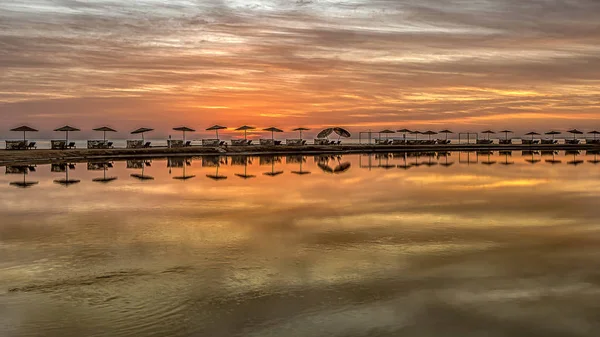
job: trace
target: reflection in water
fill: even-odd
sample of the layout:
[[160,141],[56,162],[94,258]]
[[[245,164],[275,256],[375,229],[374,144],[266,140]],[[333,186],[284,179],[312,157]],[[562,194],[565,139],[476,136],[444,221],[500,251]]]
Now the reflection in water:
[[[600,298],[600,237],[599,218],[600,174],[596,152],[414,152],[338,156],[221,156],[26,166],[8,166],[0,179],[0,336],[491,336],[597,336],[600,332],[598,305]],[[66,190],[53,183],[56,177],[81,180]],[[197,176],[182,183],[172,177]],[[92,182],[117,177],[106,185]],[[36,183],[24,189],[14,182]],[[240,178],[214,179],[208,175]],[[275,178],[264,173],[280,172]]]

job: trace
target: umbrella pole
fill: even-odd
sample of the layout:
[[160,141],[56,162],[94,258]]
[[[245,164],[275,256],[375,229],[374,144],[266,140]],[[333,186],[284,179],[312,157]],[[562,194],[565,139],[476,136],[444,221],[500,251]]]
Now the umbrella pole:
[[244,139],[247,140],[247,130],[244,130]]
[[274,143],[274,131],[272,131],[272,140]]
[[23,140],[25,143],[26,139],[26,133],[27,132],[23,131]]
[[214,130],[216,131],[216,136],[217,140],[219,140],[218,131],[218,129]]
[[106,144],[106,131],[103,131],[103,140]]
[[69,138],[68,135],[68,131],[66,131],[66,142],[67,144],[65,145],[68,145]]

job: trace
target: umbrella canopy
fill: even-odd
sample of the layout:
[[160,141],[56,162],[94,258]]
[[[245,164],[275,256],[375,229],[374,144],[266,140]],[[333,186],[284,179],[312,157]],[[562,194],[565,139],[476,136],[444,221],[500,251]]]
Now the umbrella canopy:
[[93,129],[94,131],[98,131],[103,132],[103,140],[106,141],[106,132],[117,132],[116,130],[106,126],[102,126],[104,127],[101,127]]
[[317,134],[317,138],[319,139],[326,138],[333,133],[334,129],[332,128],[326,128]]
[[131,132],[131,134],[141,134],[142,136],[142,141],[144,141],[144,133],[154,131],[154,129],[150,128],[146,128],[142,127],[142,128],[137,129]]
[[539,133],[535,132],[531,131],[533,132],[526,133],[525,135],[530,135],[532,140],[533,140],[534,136],[536,135],[540,135]]
[[64,126],[56,129],[53,131],[60,132],[64,132],[66,133],[66,137],[65,138],[67,144],[69,141],[68,133],[71,132],[81,131],[80,130],[80,129],[67,125]]
[[15,128],[9,130],[12,131],[19,132],[23,132],[23,141],[26,141],[26,132],[38,132],[38,130],[30,127],[25,125]]
[[219,139],[218,131],[223,129],[227,129],[227,127],[218,125],[214,125],[206,129],[208,131],[212,131],[212,130],[216,131],[216,138]]
[[344,173],[345,172],[349,170],[351,166],[351,163],[349,162],[343,162],[345,163],[341,163],[333,169],[333,173],[338,174]]
[[503,130],[498,132],[506,134],[505,135],[505,140],[509,139],[508,138],[508,133],[513,133],[513,131],[509,130]]
[[379,132],[381,138],[381,134],[385,134],[386,135],[386,139],[387,139],[387,135],[390,134],[396,133],[395,132],[395,131],[387,129],[380,131]]
[[244,139],[247,139],[247,132],[248,130],[252,130],[256,129],[255,127],[244,125],[244,126],[237,128],[236,131],[244,131]]
[[302,139],[302,133],[303,131],[307,131],[311,129],[308,128],[301,127],[297,128],[296,128],[291,131],[299,131],[300,135],[300,139]]
[[282,132],[284,131],[275,127],[270,127],[262,130],[265,131],[270,131],[272,134],[272,140],[274,140],[274,133],[277,132]]
[[552,135],[552,139],[553,139],[556,137],[554,136],[562,133],[558,131],[548,131],[550,132],[546,132],[545,135]]
[[180,126],[182,127],[177,127],[172,129],[176,131],[181,131],[183,134],[183,140],[185,143],[186,139],[185,134],[187,132],[192,132],[196,131],[195,129],[191,129],[191,128],[184,126]]
[[340,127],[336,127],[332,130],[340,137],[349,138],[351,137],[351,133],[345,129]]
[[595,130],[593,131],[588,132],[588,134],[592,134],[594,135],[594,139],[596,139],[597,135],[600,134],[600,132]]
[[491,134],[495,134],[495,132],[491,130],[486,130],[481,132],[484,134],[487,134],[487,138],[489,141],[489,135]]
[[414,131],[410,131],[410,134],[414,134],[415,136],[415,140],[418,140],[418,135],[422,133],[420,131],[416,131],[416,130]]
[[431,139],[431,135],[436,135],[437,133],[437,132],[430,130],[427,131],[422,133],[425,135],[428,135],[429,140]]
[[584,134],[583,133],[583,132],[579,130],[575,129],[571,129],[573,130],[569,130],[566,132],[573,134],[573,139],[576,139],[576,135]]
[[453,134],[453,132],[447,129],[445,129],[438,132],[441,133],[442,133],[446,135],[446,139],[445,137],[446,141],[448,138],[448,134]]

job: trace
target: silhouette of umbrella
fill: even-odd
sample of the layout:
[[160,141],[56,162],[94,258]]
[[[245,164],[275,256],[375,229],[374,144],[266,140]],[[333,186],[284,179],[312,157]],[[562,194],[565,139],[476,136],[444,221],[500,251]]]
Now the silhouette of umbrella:
[[336,174],[340,174],[345,172],[349,170],[351,166],[351,163],[349,162],[343,162],[345,163],[341,163],[333,169],[333,173]]
[[23,140],[25,143],[26,139],[26,132],[38,132],[38,130],[25,125],[16,128],[10,129],[10,131],[21,132],[23,132]]
[[208,174],[205,176],[216,181],[227,179],[228,177],[223,175],[219,175],[219,169],[220,165],[217,165],[215,174],[212,175]]
[[504,166],[513,165],[514,163],[513,161],[509,162],[508,159],[509,156],[512,156],[512,153],[509,151],[503,151],[499,153],[502,154],[505,156],[505,160],[504,162],[500,162],[501,165],[506,165]]
[[272,133],[272,139],[274,142],[274,133],[276,132],[280,133],[284,131],[275,127],[270,127],[262,130],[264,131],[268,131]]
[[573,151],[566,151],[565,154],[573,154],[573,160],[567,162],[568,165],[571,165],[576,166],[584,163],[584,161],[576,158],[576,156],[580,154],[581,153],[577,150]]
[[419,131],[411,131],[410,134],[414,134],[415,136],[415,140],[418,140],[418,135],[422,133]]
[[388,138],[388,134],[392,134],[396,132],[388,129],[384,129],[386,130],[379,131],[379,138],[381,138],[381,134],[385,134],[386,136],[386,141]]
[[67,125],[64,126],[56,129],[53,131],[60,132],[65,132],[66,134],[65,140],[68,145],[69,139],[69,132],[73,132],[80,131],[80,129]]
[[531,131],[533,132],[526,133],[525,135],[531,135],[531,140],[533,140],[535,135],[540,135],[539,133],[535,132]]
[[297,128],[296,128],[291,131],[299,131],[300,135],[300,139],[302,139],[302,133],[303,131],[307,131],[311,129],[308,128],[301,127]]
[[395,131],[403,133],[403,139],[406,139],[406,133],[411,133],[412,131],[408,129],[404,128],[404,129],[397,130]]
[[300,156],[287,156],[286,158],[286,162],[287,164],[298,163],[299,165],[299,170],[297,171],[291,171],[291,173],[299,175],[304,175],[311,174],[311,172],[309,171],[303,171],[303,163],[306,161],[305,156],[298,155]]
[[252,130],[256,129],[255,127],[244,125],[244,126],[237,128],[236,131],[244,131],[244,139],[247,140],[247,132],[248,130]]
[[218,125],[214,125],[206,129],[208,131],[212,131],[213,129],[216,133],[216,137],[218,141],[219,140],[219,136],[218,131],[220,130],[227,129],[227,127]]
[[445,134],[445,140],[448,140],[448,134],[452,134],[453,132],[447,129],[445,129],[438,132],[441,133]]
[[583,132],[576,129],[571,129],[573,130],[569,130],[566,132],[573,134],[573,139],[576,139],[576,135],[580,135],[584,133]]
[[80,180],[76,179],[70,179],[69,176],[69,168],[71,168],[73,166],[69,164],[65,164],[65,179],[62,179],[54,180],[54,183],[56,183],[64,186],[67,187],[74,184],[80,183]]
[[531,164],[535,164],[542,161],[540,160],[542,159],[535,159],[534,156],[539,152],[535,151],[522,151],[522,154],[525,155],[529,155],[532,157],[527,159],[524,161],[531,163]]
[[437,133],[437,132],[429,130],[427,131],[422,134],[427,135],[428,135],[428,139],[431,140],[431,136],[434,135],[438,134]]
[[182,127],[177,127],[172,129],[176,131],[181,131],[183,134],[183,140],[185,143],[186,139],[186,132],[193,132],[197,130],[195,130],[185,126],[180,126]]
[[93,129],[94,131],[98,131],[103,132],[103,140],[106,141],[106,132],[116,132],[116,130],[106,126],[102,126],[104,127],[101,127]]
[[155,129],[149,128],[140,128],[131,132],[131,134],[141,134],[143,143],[145,141],[144,137],[144,133],[153,131]]
[[508,140],[508,133],[513,133],[513,131],[509,130],[503,130],[501,131],[500,132],[500,133],[504,133],[505,135],[505,140]]
[[452,166],[455,163],[453,162],[448,162],[448,158],[450,155],[450,153],[444,153],[445,161],[442,163],[440,163],[441,166],[448,167]]
[[397,169],[398,168],[406,170],[410,169],[413,166],[407,162],[407,155],[406,153],[402,153],[403,163],[403,165],[397,165]]
[[276,161],[275,159],[271,161],[271,170],[272,171],[263,173],[263,175],[272,176],[270,177],[274,177],[276,176],[284,173],[284,171],[275,171],[274,169],[275,161]]
[[[491,160],[491,156],[492,152],[490,151],[484,151],[486,152],[481,152],[487,154],[487,160],[480,162],[484,165],[488,165],[489,166],[493,165],[497,163],[497,161]],[[480,152],[478,152],[477,151],[477,156],[479,156]]]
[[246,156],[234,156],[233,158],[232,156],[231,164],[234,165],[243,165],[244,167],[244,172],[243,174],[237,173],[235,175],[243,179],[247,179],[254,178],[257,176],[247,174],[247,169],[248,163],[250,158]]
[[317,134],[317,138],[319,139],[328,138],[331,133],[333,133],[333,128],[326,128]]
[[[379,159],[379,163],[378,167],[385,169],[397,168],[396,167],[396,165],[389,164],[389,159],[391,156],[391,154],[387,153],[383,154],[380,154],[376,155],[376,158]],[[385,164],[382,164],[382,158],[385,158],[386,160]]]
[[495,134],[495,132],[491,130],[484,130],[486,131],[482,131],[482,133],[487,135],[487,140],[489,140],[490,134]]
[[557,131],[548,131],[550,132],[546,132],[545,135],[552,135],[552,139],[554,140],[555,139],[555,135],[561,134],[561,132]]
[[98,178],[94,178],[92,181],[94,182],[107,183],[117,180],[117,177],[107,177],[106,174],[108,167],[110,167],[113,165],[110,163],[103,163],[102,167],[103,173],[103,177]]
[[9,185],[21,188],[27,188],[35,185],[39,183],[38,181],[28,181],[26,180],[26,176],[30,170],[33,171],[36,169],[34,167],[26,166],[6,166],[6,174],[14,174],[18,173],[23,175],[23,180],[21,181],[14,181],[9,183]]
[[338,141],[340,137],[349,138],[351,137],[351,133],[345,129],[340,127],[337,127],[333,128],[333,131],[339,136],[338,139]]
[[187,175],[186,172],[186,167],[191,165],[187,158],[183,158],[182,162],[184,163],[180,166],[180,161],[174,161],[174,159],[170,158],[168,159],[171,163],[170,167],[179,166],[183,167],[182,168],[182,175],[180,176],[174,176],[173,179],[180,180],[184,181],[196,177],[195,175]]
[[593,134],[593,139],[596,140],[597,135],[600,134],[600,132],[595,130],[588,132],[588,134]]
[[144,175],[144,170],[146,166],[150,166],[150,163],[146,161],[138,160],[128,160],[127,163],[127,168],[141,168],[141,174],[130,174],[130,176],[142,181],[149,180],[154,180],[154,177],[146,175]]

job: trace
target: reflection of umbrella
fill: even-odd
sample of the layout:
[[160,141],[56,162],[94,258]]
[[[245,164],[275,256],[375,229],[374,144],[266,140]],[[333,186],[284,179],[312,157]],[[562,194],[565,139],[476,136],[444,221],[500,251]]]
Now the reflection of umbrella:
[[590,163],[595,164],[599,164],[600,162],[600,161],[598,158],[597,160],[598,151],[587,151],[586,155],[587,154],[592,154],[594,155],[594,159],[590,160],[587,161]]
[[398,168],[406,170],[412,167],[412,165],[408,164],[407,161],[407,154],[405,153],[403,153],[403,156],[402,156],[404,164],[402,165],[397,165],[397,169]]
[[187,132],[194,132],[195,130],[185,126],[181,126],[183,127],[179,127],[173,128],[173,130],[178,131],[182,131],[183,133],[183,140],[185,143],[186,139],[185,134]]
[[338,174],[344,173],[345,172],[349,170],[351,166],[351,163],[349,162],[343,162],[345,163],[341,163],[333,169],[333,173]]
[[103,177],[99,178],[95,178],[91,181],[103,183],[108,183],[117,180],[117,177],[107,177],[106,175],[107,167],[110,165],[107,164],[103,165]]
[[[10,182],[9,185],[18,187],[23,188],[27,188],[35,185],[39,183],[40,182],[34,181],[26,181],[26,175],[27,175],[30,168],[27,166],[21,166],[23,167],[19,167],[14,171],[22,173],[23,177],[23,181],[18,181]],[[8,166],[6,167],[7,173],[8,175],[9,173],[9,168],[12,168]],[[31,168],[32,171],[35,168]]]
[[[490,166],[496,164],[496,161],[492,160],[491,161],[491,156],[492,152],[491,151],[487,151],[487,159],[488,160],[480,162],[484,165],[486,165]],[[479,151],[477,154],[478,157],[479,153]]]
[[489,141],[490,134],[495,134],[495,132],[491,130],[486,130],[481,133],[486,134],[487,134],[487,138]]
[[63,126],[63,127],[55,129],[54,131],[59,132],[65,132],[66,134],[66,142],[68,145],[69,139],[68,133],[71,132],[80,131],[80,129],[67,125]]
[[103,132],[103,140],[106,141],[106,132],[116,132],[116,130],[106,126],[102,126],[104,127],[101,127],[93,129],[94,131],[98,131]]
[[310,129],[302,127],[298,127],[300,128],[293,129],[292,131],[299,131],[300,135],[300,139],[302,139],[302,133],[303,131],[307,131],[310,130]]
[[195,175],[186,175],[186,168],[187,166],[187,160],[183,166],[183,171],[181,176],[177,176],[173,177],[173,179],[185,181],[186,180],[191,179],[195,177]]
[[535,159],[534,156],[536,152],[534,151],[530,151],[531,157],[532,158],[528,159],[524,160],[532,164],[537,164],[535,163],[541,162],[541,159]]
[[550,132],[546,132],[545,135],[552,135],[552,139],[554,140],[555,139],[555,135],[561,134],[561,132],[557,131],[548,131]]
[[218,131],[223,129],[227,129],[227,127],[218,125],[213,125],[215,126],[210,127],[205,130],[210,131],[214,130],[216,133],[216,137],[218,141],[219,139]]
[[499,132],[501,133],[505,133],[505,140],[508,140],[508,133],[513,133],[513,131],[509,130],[503,130]]
[[243,165],[244,167],[244,173],[242,174],[236,173],[235,175],[243,179],[248,179],[256,177],[255,175],[251,175],[247,174],[247,168],[249,160],[249,157],[245,156],[234,156],[231,161],[232,165]]
[[427,135],[428,135],[428,139],[431,140],[431,135],[433,135],[437,134],[437,132],[429,130],[427,131],[422,134]]
[[512,153],[509,151],[500,152],[505,156],[505,160],[504,162],[500,162],[501,165],[506,165],[506,166],[514,164],[514,162],[509,162],[508,159],[509,156],[512,156]]
[[452,134],[453,132],[447,129],[445,129],[438,132],[441,133],[445,134],[446,138],[444,139],[447,140],[448,138],[448,134]]
[[26,141],[26,132],[37,132],[39,131],[35,129],[28,126],[19,126],[21,127],[14,128],[9,131],[22,132],[23,132],[23,141]]
[[64,186],[67,187],[73,184],[76,184],[80,182],[80,180],[76,179],[69,179],[69,168],[71,165],[66,164],[65,167],[65,179],[54,180],[54,183],[56,183]]
[[208,174],[205,176],[216,181],[227,179],[227,176],[221,175],[218,173],[220,165],[217,165],[216,168],[216,173],[213,175]]
[[142,181],[148,180],[152,180],[155,178],[151,176],[144,175],[144,169],[146,166],[150,166],[150,162],[146,161],[138,160],[128,160],[127,163],[127,168],[141,168],[141,174],[130,174],[130,176],[138,179]]
[[254,130],[255,128],[255,127],[244,125],[244,126],[237,128],[236,131],[244,131],[244,139],[247,140],[247,131],[250,130]]
[[535,135],[540,135],[539,133],[535,132],[531,131],[533,132],[526,133],[525,135],[531,135],[531,136],[532,141]]
[[149,128],[140,128],[131,132],[131,134],[141,134],[142,138],[142,141],[145,141],[144,137],[144,133],[146,132],[150,132],[154,130],[155,129]]
[[284,173],[284,171],[274,171],[274,166],[277,159],[273,158],[273,160],[271,160],[271,172],[267,172],[263,173],[263,175],[272,176],[270,177],[274,177],[276,176]]
[[333,133],[333,128],[327,128],[318,133],[317,136],[318,139],[326,138]]
[[263,130],[264,131],[270,131],[272,134],[272,140],[274,140],[274,133],[276,132],[281,133],[279,132],[283,132],[283,130],[273,127],[270,127]]
[[579,159],[576,159],[576,156],[580,154],[580,152],[576,150],[577,151],[566,151],[565,154],[573,154],[573,159],[572,161],[568,161],[567,164],[570,165],[576,166],[584,163],[584,161]]
[[448,158],[450,155],[451,154],[447,153],[445,155],[445,161],[444,163],[440,163],[441,166],[448,167],[453,165],[455,163],[453,162],[448,162]]
[[381,134],[385,134],[386,135],[386,139],[388,139],[388,134],[392,134],[396,132],[388,129],[384,129],[386,130],[379,131],[379,138],[381,138]]
[[304,175],[312,173],[309,171],[303,171],[303,163],[306,161],[305,156],[289,156],[287,157],[286,158],[286,162],[287,164],[294,163],[299,163],[299,170],[297,171],[291,171],[291,173],[299,175]]

